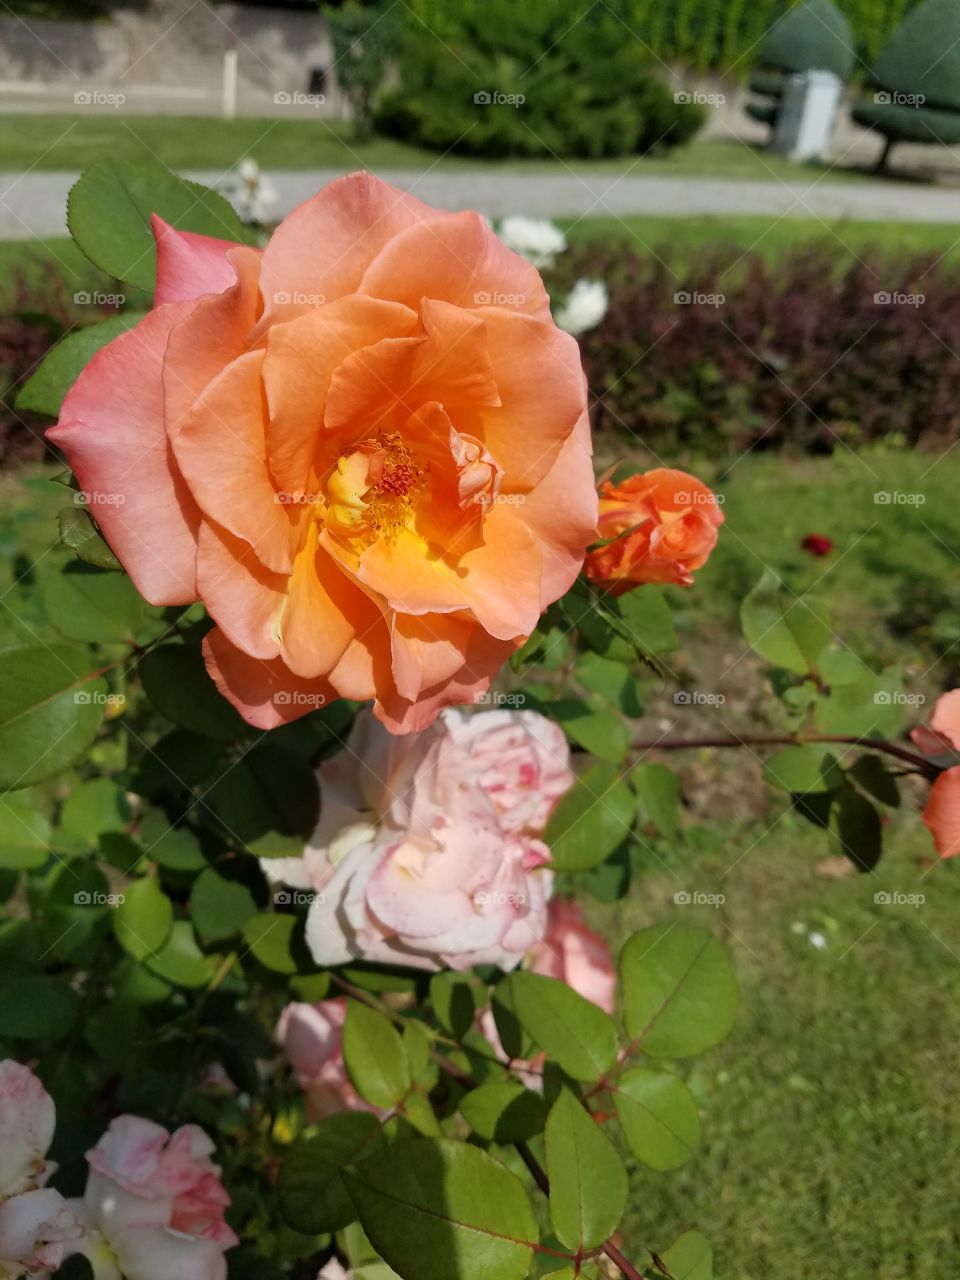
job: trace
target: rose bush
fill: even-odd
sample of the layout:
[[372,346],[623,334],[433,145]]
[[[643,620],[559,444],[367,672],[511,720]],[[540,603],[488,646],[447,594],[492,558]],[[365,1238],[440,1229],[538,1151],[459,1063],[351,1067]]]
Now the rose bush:
[[594,532],[596,511],[584,383],[577,346],[551,319],[549,301],[536,270],[504,247],[479,215],[441,213],[365,173],[332,183],[282,221],[264,251],[180,231],[155,218],[157,285],[153,311],[96,355],[67,396],[51,439],[64,451],[111,547],[146,600],[163,606],[201,600],[218,625],[205,642],[206,663],[219,688],[252,724],[270,729],[334,697],[376,700],[377,714],[397,732],[426,726],[442,706],[473,699],[533,629],[543,609],[571,586]]

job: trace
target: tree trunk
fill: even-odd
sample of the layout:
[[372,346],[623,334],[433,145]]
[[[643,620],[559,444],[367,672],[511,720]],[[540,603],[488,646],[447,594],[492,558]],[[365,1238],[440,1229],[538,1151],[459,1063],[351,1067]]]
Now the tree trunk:
[[876,165],[875,171],[879,174],[885,174],[888,170],[888,161],[891,150],[894,144],[894,138],[887,135],[883,149]]

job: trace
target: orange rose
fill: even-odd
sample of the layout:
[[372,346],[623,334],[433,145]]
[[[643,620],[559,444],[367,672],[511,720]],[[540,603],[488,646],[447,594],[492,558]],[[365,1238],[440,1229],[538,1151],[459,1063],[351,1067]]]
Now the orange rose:
[[960,854],[960,765],[946,770],[938,776],[932,786],[922,820],[929,830],[940,857],[950,857]]
[[633,476],[616,486],[606,482],[601,489],[597,538],[607,544],[590,551],[586,563],[587,576],[617,596],[639,585],[655,583],[693,584],[692,571],[702,567],[716,543],[719,527],[724,520],[714,493],[703,483],[683,471],[660,468]]
[[154,310],[95,356],[67,397],[52,439],[63,448],[112,548],[147,601],[165,606],[201,600],[217,624],[204,643],[207,666],[219,688],[250,722],[265,729],[298,717],[326,698],[376,699],[376,714],[397,733],[424,727],[446,704],[472,700],[577,575],[595,526],[596,509],[584,384],[576,341],[556,328],[538,272],[503,246],[477,213],[441,213],[365,173],[334,182],[283,220],[264,251],[173,230],[157,219],[158,276]]

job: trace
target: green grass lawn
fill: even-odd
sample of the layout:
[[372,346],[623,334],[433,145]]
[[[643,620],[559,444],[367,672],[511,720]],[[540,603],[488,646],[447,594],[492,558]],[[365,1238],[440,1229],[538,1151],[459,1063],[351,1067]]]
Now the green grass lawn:
[[[852,875],[839,881],[818,877],[814,868],[826,852],[823,838],[790,815],[764,834],[765,826],[702,829],[666,856],[671,866],[641,878],[619,910],[621,934],[664,920],[699,924],[727,937],[742,984],[742,1011],[731,1040],[696,1064],[691,1082],[703,1110],[704,1142],[700,1156],[683,1170],[658,1175],[635,1168],[631,1179],[633,1211],[626,1234],[629,1243],[663,1244],[695,1224],[716,1248],[716,1275],[724,1280],[827,1280],[940,1280],[955,1273],[960,1239],[952,1174],[960,1148],[960,1085],[952,1064],[960,1034],[960,868],[946,863],[923,875],[928,842],[915,814],[897,820],[896,833],[875,875]],[[673,896],[679,889],[726,895],[720,908],[675,906]],[[873,895],[894,890],[926,897],[922,906],[878,905]],[[611,933],[610,907],[599,907],[594,921]],[[825,950],[810,945],[811,931],[826,938]]]
[[0,117],[0,170],[80,170],[101,154],[130,157],[151,153],[173,168],[230,168],[248,154],[266,168],[426,168],[434,165],[562,172],[567,168],[615,173],[658,174],[761,180],[874,180],[869,173],[849,168],[800,165],[733,139],[697,140],[666,155],[598,161],[517,160],[487,161],[451,154],[444,156],[396,141],[379,137],[360,143],[354,137],[351,125],[339,121],[244,118],[228,121],[212,117],[185,117],[94,114],[85,116],[10,114]]

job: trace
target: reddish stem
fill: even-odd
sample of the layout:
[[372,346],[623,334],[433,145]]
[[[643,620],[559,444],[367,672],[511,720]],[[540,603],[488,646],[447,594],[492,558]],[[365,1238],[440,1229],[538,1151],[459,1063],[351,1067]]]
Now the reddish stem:
[[789,735],[774,734],[680,739],[656,739],[636,741],[630,745],[636,751],[677,750],[703,748],[732,748],[750,746],[805,745],[815,743],[830,743],[854,745],[877,751],[911,764],[930,777],[936,776],[940,771],[936,765],[920,754],[882,739],[852,735],[806,734]]

